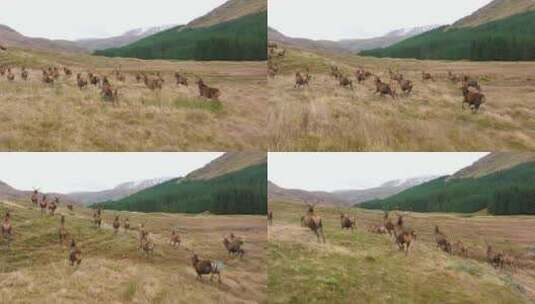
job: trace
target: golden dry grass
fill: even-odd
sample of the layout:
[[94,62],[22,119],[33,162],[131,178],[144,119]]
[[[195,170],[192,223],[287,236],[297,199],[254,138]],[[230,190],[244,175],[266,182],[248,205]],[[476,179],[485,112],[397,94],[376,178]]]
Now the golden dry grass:
[[[325,55],[291,48],[285,58],[275,60],[281,68],[281,75],[268,81],[270,96],[270,112],[268,117],[269,143],[270,150],[277,151],[472,151],[531,150],[535,149],[535,84],[535,63],[497,63],[453,62],[383,59],[348,56]],[[353,74],[357,66],[369,70],[388,82],[388,68],[402,73],[416,85],[410,97],[402,97],[395,101],[391,98],[374,95],[375,87],[371,78],[362,85],[358,85]],[[466,74],[479,78],[487,100],[479,114],[472,114],[469,110],[461,111],[462,96],[458,86],[448,81],[445,76],[449,70],[458,74]],[[340,87],[335,79],[329,76],[329,64],[336,64],[356,83],[353,91]],[[304,71],[307,67],[311,70],[312,78],[310,88],[294,89],[295,71]],[[422,82],[421,71],[431,72],[436,78],[435,82]]]
[[[72,267],[66,264],[68,249],[58,244],[57,233],[60,217],[40,216],[38,210],[30,209],[26,202],[0,202],[1,214],[8,207],[13,215],[14,237],[9,250],[0,239],[0,303],[267,303],[267,259],[265,253],[267,242],[265,218],[260,216],[227,216],[168,214],[151,214],[104,211],[102,230],[95,229],[90,222],[92,210],[76,207],[72,214],[61,206],[58,212],[66,215],[66,227],[70,235],[75,237],[83,253],[80,267]],[[129,217],[132,228],[144,223],[156,245],[153,257],[146,257],[137,251],[137,231],[133,229],[126,233],[122,228],[116,236],[112,233],[111,224],[115,215]],[[197,280],[191,261],[193,251],[202,258],[223,261],[222,283],[212,282],[205,276],[202,282]],[[242,258],[228,256],[221,239],[231,231],[244,239],[246,255]],[[172,229],[176,229],[182,238],[181,248],[173,248],[167,243]]]
[[[5,77],[0,78],[0,150],[19,151],[190,151],[265,150],[268,135],[265,127],[267,98],[265,62],[181,62],[157,60],[114,59],[85,55],[61,54],[15,49],[0,54],[0,65],[7,64],[15,67],[16,81],[10,84]],[[126,82],[122,83],[109,76],[113,86],[119,88],[119,105],[114,106],[101,100],[100,89],[91,86],[80,91],[76,85],[76,73],[81,72],[85,77],[87,70],[102,76],[111,74],[115,68],[120,68],[126,75]],[[73,69],[74,75],[69,80],[63,76],[53,85],[46,85],[41,82],[41,69],[50,65],[61,67],[66,66]],[[165,80],[162,92],[152,92],[142,83],[137,83],[133,76],[139,71],[150,73],[161,72]],[[219,88],[222,92],[221,101],[210,101],[200,98],[195,82],[198,75],[210,86]],[[189,77],[190,87],[176,87],[173,74],[178,70]],[[23,65],[30,69],[30,82],[21,81],[20,69]]]
[[[531,232],[535,227],[534,217],[520,216],[495,217],[491,216],[445,214],[425,214],[411,213],[406,215],[405,223],[417,232],[417,239],[413,248],[407,257],[395,247],[389,237],[368,232],[368,224],[382,224],[382,212],[345,208],[317,207],[316,211],[322,218],[327,244],[320,244],[310,230],[299,225],[300,216],[305,215],[306,207],[301,205],[270,201],[270,208],[274,213],[274,224],[268,228],[269,238],[269,277],[268,290],[271,303],[320,303],[325,300],[331,303],[351,303],[357,299],[366,303],[531,303],[535,298],[535,270],[534,247],[535,238]],[[461,239],[469,248],[469,258],[448,255],[436,248],[432,233],[435,223],[454,241]],[[493,245],[495,249],[514,254],[517,258],[519,269],[513,274],[509,269],[497,270],[484,261],[485,241]],[[339,214],[342,212],[357,216],[357,229],[353,232],[340,230]],[[283,285],[285,292],[280,291]]]

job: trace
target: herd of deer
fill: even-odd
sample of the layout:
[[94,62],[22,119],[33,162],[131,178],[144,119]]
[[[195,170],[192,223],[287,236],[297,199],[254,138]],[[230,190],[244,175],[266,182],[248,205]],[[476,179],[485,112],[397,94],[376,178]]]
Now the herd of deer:
[[[400,72],[395,72],[389,69],[388,74],[390,78],[390,82],[386,83],[377,75],[361,68],[357,68],[354,73],[355,78],[358,84],[364,84],[368,79],[373,77],[373,84],[375,88],[374,94],[378,94],[382,97],[389,96],[396,100],[398,97],[397,90],[399,89],[404,96],[409,96],[412,92],[415,85],[413,81],[408,79]],[[465,110],[466,103],[475,114],[486,101],[486,97],[482,92],[481,87],[476,79],[466,75],[456,75],[449,71],[446,78],[454,84],[458,84],[463,97],[461,110]],[[286,49],[280,49],[276,43],[268,43],[268,50],[269,57],[268,64],[268,76],[273,78],[280,73],[280,66],[272,59],[286,56]],[[342,87],[354,90],[354,85],[353,80],[342,72],[336,65],[330,65],[330,74],[338,83]],[[303,72],[298,70],[295,74],[295,83],[294,88],[300,88],[309,87],[312,77],[308,68]],[[422,82],[435,81],[435,77],[431,74],[427,72],[422,72]]]
[[[100,88],[100,93],[103,100],[112,102],[114,103],[118,101],[118,86],[111,85],[110,78],[113,76],[119,83],[125,83],[127,79],[125,74],[116,68],[111,75],[100,76],[90,71],[87,72],[87,77],[80,72],[76,74],[76,84],[80,90],[92,85]],[[136,83],[144,83],[146,87],[152,91],[157,91],[162,90],[165,80],[158,71],[155,75],[148,75],[144,72],[136,72],[135,77]],[[219,89],[210,87],[206,85],[202,78],[198,77],[197,83],[200,97],[218,101],[222,93]],[[57,67],[48,66],[50,67],[42,69],[42,82],[49,85],[52,85],[61,78],[61,70]],[[4,65],[0,67],[0,76],[3,77],[5,76],[8,81],[14,82],[16,78],[12,68]],[[179,72],[175,72],[174,76],[177,86],[189,86],[188,78]],[[27,81],[30,79],[30,74],[26,67],[22,67],[20,74],[22,80]],[[73,74],[72,70],[66,67],[62,68],[65,79],[70,79]]]
[[[390,217],[388,212],[385,212],[383,219],[383,224],[374,224],[368,226],[368,232],[372,233],[389,235],[396,246],[407,256],[417,237],[416,231],[404,225],[404,220],[403,215],[399,214],[395,224]],[[447,236],[435,224],[434,237],[437,247],[449,255],[455,254],[465,258],[469,258],[469,250],[460,239],[452,245]],[[311,229],[310,230],[316,235],[318,242],[325,242],[322,219],[315,211],[315,206],[307,203],[308,208],[305,215],[300,218],[301,226]],[[498,252],[493,250],[492,246],[487,243],[486,257],[489,264],[496,268],[503,270],[507,265],[513,273],[515,270],[516,260],[514,256],[505,252]],[[341,229],[354,230],[357,224],[356,216],[351,217],[347,214],[340,214],[340,223]],[[273,220],[273,213],[270,209],[268,212],[268,224],[272,226]]]
[[[222,262],[209,260],[200,260],[197,254],[193,253],[192,258],[192,265],[197,275],[197,280],[202,280],[203,275],[210,275],[210,281],[216,276],[221,284],[221,278]],[[150,236],[150,232],[146,230],[144,224],[139,224],[138,233],[138,246],[137,250],[142,252],[148,257],[152,256],[156,245]],[[229,255],[236,256],[241,258],[245,255],[245,251],[242,247],[244,243],[243,239],[230,232],[230,236],[223,236],[223,244]],[[51,217],[55,215],[55,210],[59,204],[59,199],[49,202],[47,201],[47,197],[44,193],[39,200],[39,191],[35,188],[30,198],[33,207],[40,206],[42,215],[46,213],[46,209],[49,208]],[[82,260],[82,251],[77,245],[74,237],[70,237],[69,253],[67,258],[71,266],[81,265]],[[11,213],[6,211],[1,227],[2,233],[2,239],[6,241],[9,249],[13,234]],[[116,236],[122,226],[126,234],[131,228],[128,217],[125,217],[122,223],[119,216],[116,215],[111,225]],[[65,215],[61,215],[58,233],[60,246],[64,246],[70,235],[65,226]],[[92,223],[96,229],[102,228],[102,209],[98,208],[93,211]],[[174,248],[179,248],[182,242],[180,235],[174,229],[171,233],[168,244]],[[73,206],[69,203],[68,209],[73,212]]]

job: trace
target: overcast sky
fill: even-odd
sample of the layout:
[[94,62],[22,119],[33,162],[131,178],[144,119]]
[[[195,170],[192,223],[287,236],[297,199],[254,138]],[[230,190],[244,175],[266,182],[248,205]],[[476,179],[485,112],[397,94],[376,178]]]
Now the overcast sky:
[[39,187],[40,191],[65,193],[77,191],[96,191],[112,188],[121,183],[163,177],[176,177],[183,176],[194,170],[200,168],[223,153],[0,153],[0,180],[20,190],[32,190],[32,187]]
[[375,187],[392,180],[423,176],[440,176],[449,175],[471,164],[488,153],[269,153],[268,170],[269,180],[282,187],[296,189],[329,191],[351,189],[365,189]]
[[418,26],[450,24],[468,15],[492,1],[489,0],[363,0],[269,0],[269,25],[287,35],[293,37],[334,40],[350,38],[367,38],[381,36],[393,30],[403,28],[409,28]]
[[164,25],[179,24],[184,24],[207,13],[217,7],[226,2],[226,0],[152,0],[148,1],[136,0],[0,0],[0,23],[9,26],[27,36],[54,39],[64,39],[73,40],[82,38],[107,37],[118,35],[132,29]]

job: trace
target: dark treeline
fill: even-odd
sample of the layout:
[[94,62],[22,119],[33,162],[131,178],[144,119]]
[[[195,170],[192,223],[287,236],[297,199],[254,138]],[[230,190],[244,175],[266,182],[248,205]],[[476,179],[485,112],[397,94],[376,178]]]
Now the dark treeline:
[[267,60],[267,13],[264,12],[243,17],[209,27],[201,28],[186,28],[182,26],[176,27],[143,39],[125,47],[96,51],[95,54],[112,57],[133,57],[143,59],[167,59],[190,60],[202,60],[255,61]]
[[234,172],[206,180],[190,180],[174,179],[151,188],[139,192],[121,200],[96,204],[92,206],[107,209],[148,212],[189,213],[199,213],[207,211],[216,214],[267,214],[267,164],[253,166]]
[[452,28],[442,27],[408,39],[392,46],[386,48],[364,51],[359,54],[366,56],[402,58],[431,59],[461,60],[466,59],[476,61],[530,61],[535,60],[535,12],[529,12],[474,27]]
[[471,213],[487,208],[489,213],[497,215],[522,214],[535,214],[535,163],[526,163],[507,170],[488,175],[480,178],[449,179],[445,176],[412,188],[386,199],[366,202],[357,206],[364,208],[391,210],[395,209],[422,212],[448,212]]

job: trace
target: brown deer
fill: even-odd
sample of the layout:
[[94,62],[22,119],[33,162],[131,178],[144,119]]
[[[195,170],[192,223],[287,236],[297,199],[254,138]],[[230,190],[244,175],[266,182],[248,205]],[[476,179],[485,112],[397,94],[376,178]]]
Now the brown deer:
[[458,255],[465,257],[467,257],[469,256],[468,249],[464,244],[462,241],[463,240],[458,240],[455,244],[456,251]]
[[11,81],[12,83],[15,79],[15,75],[12,72],[10,68],[8,68],[7,73],[7,80]]
[[495,252],[492,247],[492,246],[487,244],[487,253],[486,251],[487,261],[495,268],[503,268],[504,261],[503,260],[503,253]]
[[170,241],[169,240],[170,245],[176,248],[180,246],[181,242],[181,239],[179,233],[178,235],[174,229],[171,234]]
[[461,80],[459,76],[459,75],[454,74],[450,71],[448,71],[448,79],[453,83],[459,83]]
[[73,212],[74,207],[72,203],[68,203],[67,206],[68,210],[72,212]]
[[416,233],[413,229],[412,231],[402,231],[398,232],[394,231],[396,235],[394,236],[396,236],[395,240],[400,249],[404,251],[406,256],[408,255],[412,244],[413,244],[416,238]]
[[188,86],[188,79],[184,76],[179,73],[180,72],[175,72],[176,85],[179,86],[181,85]]
[[223,243],[225,247],[230,255],[235,255],[241,257],[245,254],[245,251],[240,247],[243,245],[243,241],[239,238],[234,237],[234,236],[235,235],[231,234],[230,238],[224,237]]
[[100,84],[100,78],[92,73],[90,72],[89,71],[88,76],[90,84],[94,85],[95,86],[101,85]]
[[57,208],[57,203],[59,203],[59,200],[56,196],[55,200],[53,200],[48,204],[49,214],[49,215],[54,216]]
[[160,90],[162,89],[162,83],[159,79],[147,78],[149,77],[145,74],[143,76],[144,78],[144,82],[145,84],[151,91]]
[[41,212],[41,216],[42,215],[46,214],[46,210],[48,206],[47,197],[48,196],[44,195],[43,196],[39,204]]
[[61,215],[61,217],[59,231],[58,236],[59,234],[59,242],[62,247],[67,239],[67,235],[68,235],[67,231],[65,227],[65,219],[64,215]]
[[462,79],[462,88],[466,88],[466,89],[471,87],[475,89],[480,92],[482,91],[481,88],[481,87],[478,82],[478,81],[465,75]]
[[375,94],[379,93],[381,97],[383,97],[387,95],[389,95],[394,99],[396,99],[396,94],[392,87],[392,86],[382,82],[380,78],[378,77],[376,77],[375,83],[376,87],[376,90]]
[[47,70],[43,70],[42,77],[42,82],[46,84],[54,84],[54,79]]
[[142,243],[142,250],[144,254],[148,257],[152,256],[154,252],[155,246],[155,245],[150,236],[150,234],[148,231],[145,235],[144,240]]
[[202,280],[202,275],[205,275],[210,274],[210,280],[212,280],[214,276],[218,276],[218,282],[221,283],[221,278],[220,267],[217,263],[210,260],[200,260],[197,254],[193,254],[192,259],[192,265],[194,268],[197,274],[197,278],[198,280]]
[[25,81],[27,81],[29,78],[29,73],[24,66],[21,71],[21,78]]
[[388,232],[388,231],[384,225],[373,224],[368,227],[368,231],[372,233],[383,234],[387,234]]
[[435,225],[434,236],[437,247],[444,251],[445,252],[451,255],[453,253],[451,244],[444,233],[442,233],[437,225]]
[[342,87],[347,88],[351,88],[349,89],[353,90],[353,83],[350,79],[343,75],[341,75],[339,79],[339,85]]
[[393,238],[395,237],[395,232],[394,234],[395,227],[392,221],[389,217],[389,213],[385,211],[384,216],[384,226],[389,235]]
[[116,103],[118,100],[118,90],[117,88],[113,89],[113,88],[106,77],[104,77],[102,82],[101,93],[102,98],[107,101],[111,101],[112,103]]
[[12,236],[12,232],[11,215],[9,211],[6,211],[6,212],[2,225],[1,229],[2,231],[2,238],[8,241],[8,244]]
[[301,74],[301,72],[297,72],[295,76],[295,84],[294,88],[299,88],[303,87],[304,88],[305,86],[309,87],[309,83],[312,77],[310,75],[308,69],[307,70],[305,75]]
[[465,104],[468,104],[473,113],[474,113],[478,112],[482,104],[486,103],[486,97],[483,93],[471,89],[467,89],[464,93],[464,96],[462,104],[462,110],[466,109],[465,108]]
[[402,92],[407,96],[411,94],[413,88],[413,84],[411,80],[403,79],[399,80],[398,81]]
[[71,242],[70,247],[69,258],[70,264],[71,266],[80,265],[82,260],[81,256],[82,254],[81,250],[76,246],[76,243],[74,239],[72,239]]
[[64,72],[64,73],[67,78],[72,76],[72,72],[69,68],[65,67],[63,68]]
[[143,78],[141,74],[140,73],[136,73],[135,78],[137,83],[140,83]]
[[434,81],[434,78],[430,73],[422,71],[422,80],[425,81],[429,80]]
[[139,243],[138,248],[138,250],[142,250],[143,246],[143,244],[147,236],[147,232],[144,227],[144,224],[139,224],[138,239]]
[[127,217],[124,222],[123,225],[125,232],[129,230],[130,229],[130,225],[128,217]]
[[221,93],[219,89],[215,88],[208,87],[203,81],[200,77],[197,82],[199,90],[200,96],[208,99],[219,100]]
[[120,223],[119,216],[116,216],[114,220],[112,225],[114,230],[114,233],[117,234],[119,230],[120,226]]
[[34,189],[31,197],[31,200],[33,207],[37,207],[38,205],[38,189]]
[[101,228],[102,221],[101,212],[101,208],[98,208],[94,211],[93,216],[93,222],[96,228]]
[[396,81],[400,82],[401,81],[404,79],[403,75],[400,73],[394,73],[390,68],[389,71],[390,79]]
[[[303,225],[313,231],[316,236],[318,241],[321,242],[326,243],[323,231],[323,227],[321,217],[318,215],[316,215],[314,210],[315,206],[307,204],[308,206],[307,214],[302,218]],[[321,241],[320,240],[320,235],[321,237]]]
[[82,89],[88,85],[88,81],[80,74],[82,73],[78,73],[77,76],[77,85],[81,91],[81,89]]
[[356,225],[356,217],[354,216],[352,220],[349,216],[350,215],[345,214],[341,214],[340,217],[341,229],[350,229],[353,231]]

